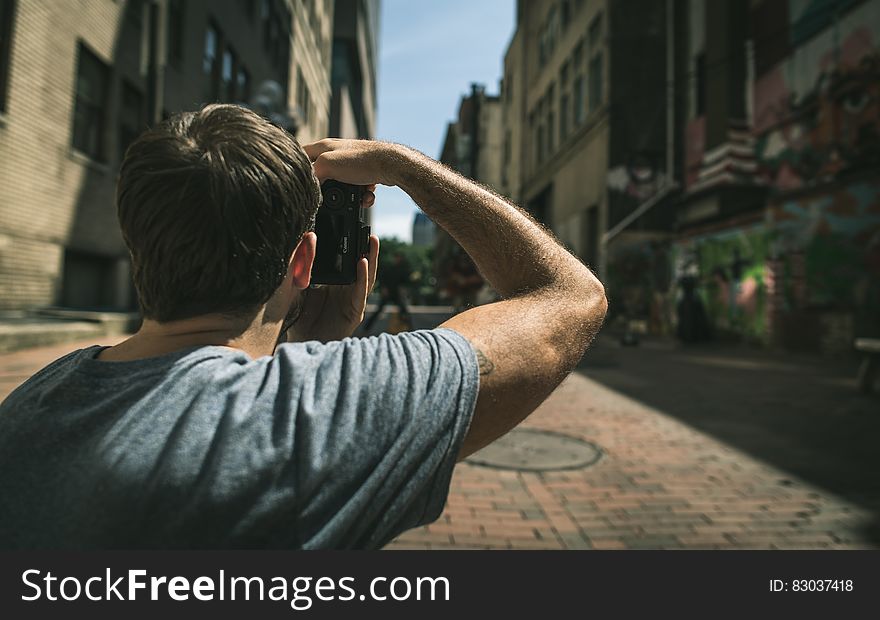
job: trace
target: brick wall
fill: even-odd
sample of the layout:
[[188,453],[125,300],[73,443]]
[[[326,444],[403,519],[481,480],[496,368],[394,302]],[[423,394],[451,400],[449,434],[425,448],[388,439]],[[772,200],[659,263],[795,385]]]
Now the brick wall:
[[[128,257],[118,229],[114,205],[115,180],[123,147],[120,138],[123,84],[143,95],[143,126],[147,125],[146,39],[149,31],[148,2],[133,0],[83,0],[73,1],[17,0],[13,28],[10,75],[6,112],[0,116],[0,310],[20,309],[93,300],[94,305],[128,306],[133,302],[125,278],[119,278],[119,269]],[[249,3],[191,0],[185,3],[183,57],[172,64],[160,60],[163,90],[161,113],[192,109],[206,102],[206,75],[202,67],[206,27],[210,20],[222,33],[222,46],[232,46],[239,62],[249,71],[251,93],[267,78],[282,82],[284,70],[271,60],[259,7],[249,14]],[[294,41],[289,70],[289,100],[295,101],[297,66],[304,66],[316,112],[301,136],[310,139],[326,136],[329,107],[329,67],[333,2],[327,0],[316,3],[314,19],[296,13],[305,11],[301,2],[273,0],[294,11]],[[80,42],[110,68],[103,143],[105,157],[99,162],[71,147]],[[321,28],[311,47],[301,31],[313,22]],[[159,58],[165,58],[165,39],[160,37]],[[79,259],[63,265],[66,251]],[[92,264],[102,275],[83,273]],[[79,286],[96,289],[91,295]],[[160,0],[159,7],[166,7],[169,0]]]
[[[59,282],[63,269],[63,248],[76,245],[113,260],[125,255],[112,207],[113,162],[98,163],[73,151],[71,141],[78,40],[82,40],[99,58],[109,63],[117,43],[116,32],[125,4],[113,2],[40,2],[36,0],[18,0],[13,28],[10,78],[6,113],[0,121],[0,256],[0,310],[58,303]],[[105,135],[107,144],[113,143],[113,126]],[[107,107],[115,105],[112,95]]]

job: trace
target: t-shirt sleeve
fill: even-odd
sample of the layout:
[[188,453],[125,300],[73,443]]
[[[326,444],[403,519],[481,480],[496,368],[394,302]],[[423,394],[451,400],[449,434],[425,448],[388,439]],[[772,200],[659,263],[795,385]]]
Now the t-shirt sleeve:
[[279,480],[296,494],[298,546],[309,548],[373,548],[382,546],[403,530],[436,520],[444,507],[457,454],[471,421],[479,387],[478,368],[473,349],[465,338],[449,328],[327,343],[281,345],[273,360],[280,381],[276,402],[286,393],[291,393],[292,432],[288,465]]

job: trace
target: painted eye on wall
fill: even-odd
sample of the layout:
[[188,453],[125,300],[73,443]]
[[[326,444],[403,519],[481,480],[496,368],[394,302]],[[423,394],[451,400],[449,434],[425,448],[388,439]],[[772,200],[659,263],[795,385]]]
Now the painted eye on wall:
[[871,98],[871,96],[865,90],[858,90],[845,94],[840,101],[845,111],[850,114],[858,114],[866,107]]

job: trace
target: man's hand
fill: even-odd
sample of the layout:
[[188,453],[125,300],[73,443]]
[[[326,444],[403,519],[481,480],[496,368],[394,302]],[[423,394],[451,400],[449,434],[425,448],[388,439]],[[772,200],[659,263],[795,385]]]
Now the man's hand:
[[[376,281],[379,245],[378,237],[374,235],[370,238],[368,257],[360,260],[357,269],[357,279],[353,285],[324,285],[304,291],[302,314],[288,331],[288,338],[292,341],[316,340],[324,342],[350,337],[363,320],[367,298]],[[371,207],[374,201],[374,191],[377,183],[388,183],[386,152],[391,150],[392,145],[366,140],[327,139],[302,146],[313,163],[314,173],[321,183],[330,179],[354,185],[365,186],[364,207]]]
[[299,342],[313,340],[324,342],[342,339],[351,336],[363,320],[367,297],[375,284],[378,264],[379,238],[373,234],[370,238],[368,257],[360,259],[357,268],[357,279],[352,285],[322,285],[318,287],[306,289],[303,293],[303,305],[302,312],[297,320],[288,331],[289,340]]
[[368,140],[356,140],[328,138],[302,146],[313,163],[314,172],[320,182],[330,179],[350,184],[368,186],[377,184],[390,185],[397,185],[397,153],[402,148],[394,144]]

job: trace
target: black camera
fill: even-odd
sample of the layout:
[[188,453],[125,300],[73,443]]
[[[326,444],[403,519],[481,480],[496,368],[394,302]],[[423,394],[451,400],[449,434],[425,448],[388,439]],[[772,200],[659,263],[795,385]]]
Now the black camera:
[[358,260],[368,254],[369,246],[370,228],[363,219],[363,208],[362,203],[365,191],[364,187],[328,180],[322,184],[323,205],[317,210],[315,229],[317,240],[316,255],[311,275],[313,284],[352,284],[356,279]]

